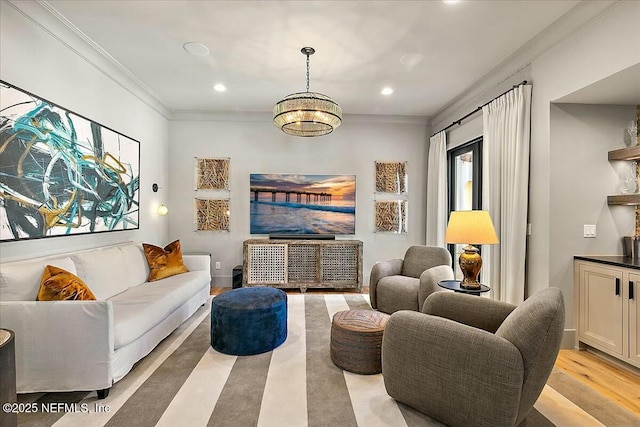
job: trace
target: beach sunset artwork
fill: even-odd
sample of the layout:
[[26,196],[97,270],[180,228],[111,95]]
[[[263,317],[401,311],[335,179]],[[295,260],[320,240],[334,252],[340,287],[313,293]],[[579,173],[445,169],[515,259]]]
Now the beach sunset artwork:
[[250,234],[339,234],[344,235],[355,234],[355,203],[356,175],[319,175],[297,174],[250,174]]

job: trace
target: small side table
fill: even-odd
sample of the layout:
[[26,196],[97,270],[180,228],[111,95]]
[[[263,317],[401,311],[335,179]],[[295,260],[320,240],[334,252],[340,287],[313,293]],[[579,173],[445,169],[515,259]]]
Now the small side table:
[[446,289],[455,291],[455,292],[468,294],[478,296],[482,293],[487,292],[491,290],[491,288],[485,285],[481,284],[480,289],[466,289],[461,286],[461,281],[457,280],[445,280],[437,282],[439,286]]
[[[10,330],[0,329],[0,368],[0,403],[5,404],[13,404],[17,403],[16,384],[15,351],[14,333]],[[0,426],[13,427],[17,426],[17,412],[0,410]]]

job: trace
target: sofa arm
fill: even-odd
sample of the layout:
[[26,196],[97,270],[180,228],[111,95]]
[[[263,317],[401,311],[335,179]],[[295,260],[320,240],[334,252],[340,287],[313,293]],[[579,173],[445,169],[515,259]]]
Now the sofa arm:
[[508,303],[492,300],[492,299],[452,292],[439,292],[428,296],[422,309],[423,313],[445,318],[494,333],[506,318],[517,306]]
[[112,384],[112,372],[111,361],[114,349],[113,321],[113,310],[111,301],[0,301],[0,327],[14,331],[15,335],[16,369],[17,393],[51,391],[89,391],[109,388]]
[[211,269],[211,256],[206,254],[183,254],[183,262],[186,267],[191,271],[197,271],[202,270],[206,271],[210,273]]
[[523,379],[523,363],[519,350],[506,340],[488,332],[449,320],[412,311],[398,311],[390,317],[385,328],[382,347],[382,373],[387,392],[393,398],[452,426],[506,426],[515,424],[518,411]]
[[377,308],[376,291],[377,284],[382,278],[395,275],[400,275],[402,270],[403,263],[403,259],[394,259],[390,260],[378,262],[371,268],[370,281],[369,289],[370,301],[371,306],[375,309]]

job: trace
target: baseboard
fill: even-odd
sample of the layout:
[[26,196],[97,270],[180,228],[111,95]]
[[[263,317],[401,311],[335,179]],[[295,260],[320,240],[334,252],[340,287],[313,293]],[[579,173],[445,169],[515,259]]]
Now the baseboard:
[[212,279],[212,287],[232,287],[232,276],[213,276]]
[[563,333],[563,335],[561,343],[561,349],[575,349],[576,330],[574,329],[565,329]]

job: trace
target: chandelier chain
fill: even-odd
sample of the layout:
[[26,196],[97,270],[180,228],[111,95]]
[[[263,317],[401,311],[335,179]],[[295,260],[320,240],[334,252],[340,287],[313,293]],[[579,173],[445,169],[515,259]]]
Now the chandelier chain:
[[309,72],[310,67],[309,62],[310,64],[309,55],[308,53],[306,56],[306,92],[309,92],[309,86],[310,74],[310,70]]

